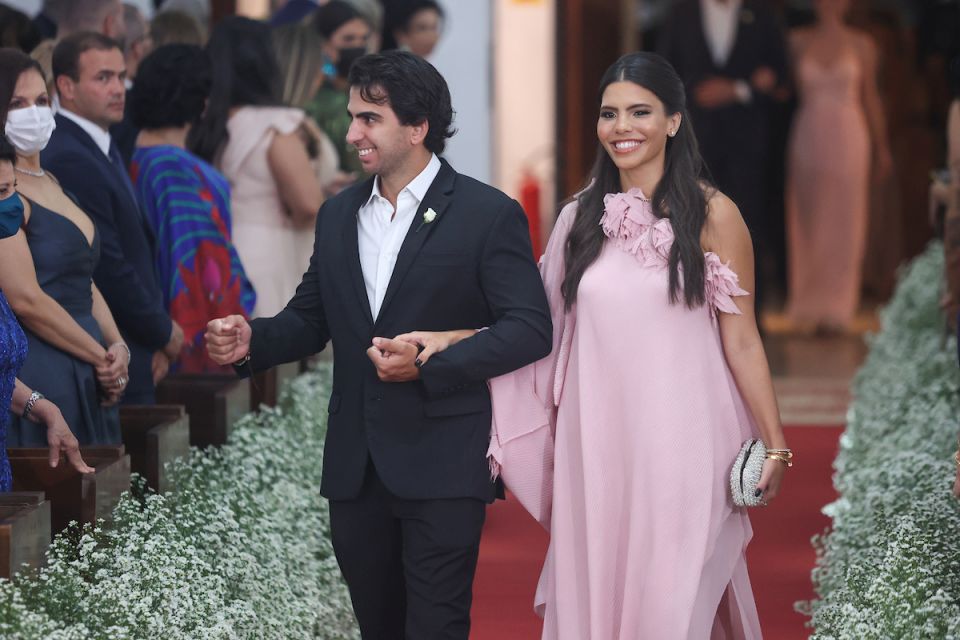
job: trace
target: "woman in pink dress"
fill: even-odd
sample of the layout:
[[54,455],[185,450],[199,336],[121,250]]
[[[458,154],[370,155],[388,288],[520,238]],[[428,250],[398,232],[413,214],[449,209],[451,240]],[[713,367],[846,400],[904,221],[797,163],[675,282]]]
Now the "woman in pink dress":
[[203,116],[191,128],[188,140],[189,150],[221,171],[230,183],[230,202],[233,219],[232,240],[248,277],[256,293],[256,304],[250,317],[270,317],[280,312],[292,297],[308,265],[312,252],[316,217],[324,199],[322,188],[311,163],[305,142],[305,114],[303,110],[282,105],[279,82],[282,78],[273,48],[269,26],[244,17],[230,16],[220,21],[214,29],[207,47],[214,69],[212,91]]
[[787,229],[789,248],[789,298],[786,311],[794,326],[802,331],[839,332],[848,328],[859,306],[862,269],[867,233],[871,155],[878,179],[887,176],[892,165],[877,83],[877,49],[869,37],[844,24],[850,0],[816,0],[817,23],[790,35],[799,105],[793,122],[788,148]]
[[[597,130],[600,146],[588,186],[563,207],[540,266],[552,312],[555,348],[546,359],[490,382],[494,422],[490,451],[492,468],[500,470],[507,486],[552,535],[536,598],[536,608],[544,617],[543,638],[570,640],[694,640],[762,637],[743,553],[752,534],[746,510],[734,507],[729,492],[729,471],[743,441],[758,431],[767,447],[786,449],[768,367],[753,312],[754,267],[750,236],[735,204],[704,182],[694,133],[686,115],[684,85],[671,66],[655,54],[635,53],[619,59],[603,77]],[[475,332],[454,332],[397,336],[424,346],[420,361]],[[768,458],[758,487],[766,501],[776,497],[786,465]]]

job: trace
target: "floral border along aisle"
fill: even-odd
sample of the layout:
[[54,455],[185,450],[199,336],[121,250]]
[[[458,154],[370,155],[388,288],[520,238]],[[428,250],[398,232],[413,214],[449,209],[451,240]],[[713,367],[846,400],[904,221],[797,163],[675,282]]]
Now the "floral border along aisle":
[[327,507],[318,493],[331,371],[328,366],[300,377],[286,390],[280,409],[269,409],[247,416],[236,425],[227,446],[206,451],[193,450],[190,457],[173,465],[176,490],[164,496],[150,494],[140,499],[127,494],[116,509],[111,525],[56,536],[45,570],[0,583],[0,637],[23,639],[98,639],[289,638],[353,639],[358,636],[349,600],[329,543]]
[[854,381],[853,400],[836,462],[834,482],[841,497],[824,510],[834,520],[830,534],[815,539],[819,564],[812,574],[819,598],[800,607],[812,615],[813,639],[875,640],[899,638],[940,640],[960,637],[960,506],[951,494],[960,407],[960,379],[955,338],[946,338],[942,314],[937,306],[942,292],[943,248],[936,241],[904,270],[893,298],[881,315],[882,331],[870,340],[870,354]]

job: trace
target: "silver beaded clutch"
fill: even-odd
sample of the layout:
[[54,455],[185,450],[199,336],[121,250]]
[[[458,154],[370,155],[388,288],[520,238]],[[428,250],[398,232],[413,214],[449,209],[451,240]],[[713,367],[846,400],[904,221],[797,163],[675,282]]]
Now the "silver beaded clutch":
[[732,499],[735,505],[747,507],[757,506],[763,504],[763,496],[756,496],[756,488],[761,476],[762,469],[766,456],[766,447],[760,439],[749,439],[744,442],[733,464],[730,475],[730,484]]

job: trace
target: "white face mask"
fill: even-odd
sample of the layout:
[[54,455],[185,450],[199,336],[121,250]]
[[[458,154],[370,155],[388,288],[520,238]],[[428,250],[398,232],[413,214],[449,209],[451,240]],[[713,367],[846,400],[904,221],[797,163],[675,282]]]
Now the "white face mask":
[[19,153],[25,156],[32,156],[44,149],[47,145],[56,125],[51,107],[33,105],[31,107],[12,110],[8,112],[5,128],[6,137]]

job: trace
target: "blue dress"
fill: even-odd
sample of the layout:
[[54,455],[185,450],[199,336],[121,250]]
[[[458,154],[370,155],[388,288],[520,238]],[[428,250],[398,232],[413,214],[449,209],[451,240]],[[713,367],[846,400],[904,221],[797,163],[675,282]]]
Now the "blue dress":
[[[104,344],[103,336],[92,312],[92,276],[100,254],[99,232],[95,229],[92,244],[88,242],[82,231],[68,218],[31,201],[32,214],[25,229],[38,283],[43,291],[52,298],[85,330],[98,342]],[[50,344],[26,328],[28,355],[17,377],[25,384],[41,393],[59,408],[67,424],[81,445],[111,445],[121,443],[118,407],[102,407],[94,366]],[[34,423],[14,415],[6,435],[7,447],[47,447],[46,431]]]
[[[11,491],[12,482],[11,471],[4,444],[6,440],[6,434],[10,413],[10,408],[16,376],[26,357],[27,349],[27,340],[4,295],[0,290],[0,492]],[[38,425],[33,425],[39,430]]]

